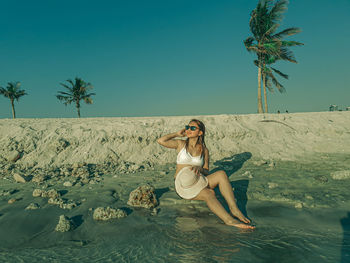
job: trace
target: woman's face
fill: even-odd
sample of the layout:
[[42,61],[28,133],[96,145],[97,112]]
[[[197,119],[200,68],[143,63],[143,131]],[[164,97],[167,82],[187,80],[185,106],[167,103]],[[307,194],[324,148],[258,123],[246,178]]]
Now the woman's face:
[[200,131],[198,124],[195,122],[191,122],[187,125],[190,127],[196,127],[195,130],[191,130],[195,128],[190,128],[185,130],[186,135],[188,138],[197,137],[201,135],[202,135],[202,131]]

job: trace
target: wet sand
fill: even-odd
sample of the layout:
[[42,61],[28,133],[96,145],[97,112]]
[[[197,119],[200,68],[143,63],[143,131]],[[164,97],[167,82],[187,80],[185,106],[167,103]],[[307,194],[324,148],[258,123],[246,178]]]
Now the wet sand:
[[[350,205],[349,180],[332,180],[331,173],[335,170],[350,170],[349,155],[334,155],[326,154],[318,156],[324,162],[308,163],[285,161],[275,162],[273,167],[247,159],[244,163],[225,160],[217,163],[216,169],[225,169],[235,190],[238,205],[257,227],[255,231],[244,231],[226,226],[215,216],[209,210],[203,202],[183,200],[176,195],[173,184],[173,170],[171,165],[159,166],[153,170],[127,174],[123,173],[105,174],[100,183],[63,187],[63,182],[50,179],[41,184],[31,183],[15,183],[2,179],[0,192],[13,191],[10,195],[0,196],[0,245],[0,260],[11,262],[30,259],[38,262],[43,258],[64,262],[89,260],[93,262],[113,260],[131,262],[142,260],[146,262],[196,262],[197,257],[203,262],[329,262],[341,262],[342,249],[349,253],[349,247],[343,248],[342,242],[349,244],[348,236],[349,224],[346,220]],[[131,207],[126,205],[130,192],[138,186],[147,183],[152,184],[156,189],[156,194],[159,201],[158,212],[155,216],[149,209]],[[68,211],[48,203],[46,198],[32,196],[33,190],[39,188],[59,190],[64,198],[81,204]],[[93,220],[91,208],[110,206],[127,210],[128,217],[108,222],[97,222]],[[73,219],[77,226],[73,231],[59,233],[54,230],[61,213]],[[41,207],[36,210],[24,210],[32,202],[38,203]],[[11,198],[18,199],[12,204],[6,203]],[[218,198],[225,204],[218,191]],[[345,226],[340,223],[345,220]],[[8,258],[14,256],[13,261]]]

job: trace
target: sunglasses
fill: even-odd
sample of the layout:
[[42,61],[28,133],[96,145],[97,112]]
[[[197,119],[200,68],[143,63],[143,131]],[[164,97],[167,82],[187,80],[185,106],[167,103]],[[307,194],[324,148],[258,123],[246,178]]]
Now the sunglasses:
[[191,126],[187,125],[186,124],[185,129],[187,130],[191,129],[189,130],[194,131],[198,128],[195,126]]

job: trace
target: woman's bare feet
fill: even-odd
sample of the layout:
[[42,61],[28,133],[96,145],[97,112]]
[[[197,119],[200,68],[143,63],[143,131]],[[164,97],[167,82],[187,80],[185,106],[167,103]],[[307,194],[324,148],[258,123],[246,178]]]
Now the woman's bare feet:
[[236,207],[234,208],[230,208],[230,210],[233,216],[237,218],[241,221],[245,223],[250,223],[251,221],[243,215],[241,211]]
[[255,226],[253,226],[245,224],[242,223],[237,220],[234,219],[226,222],[224,223],[227,225],[232,226],[243,229],[255,229]]

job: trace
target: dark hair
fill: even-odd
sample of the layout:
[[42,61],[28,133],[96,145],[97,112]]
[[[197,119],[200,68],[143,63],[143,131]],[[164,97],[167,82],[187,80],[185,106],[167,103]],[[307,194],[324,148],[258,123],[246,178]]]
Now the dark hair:
[[[204,123],[199,120],[195,119],[193,119],[188,123],[195,122],[198,126],[200,131],[202,131],[202,135],[200,135],[198,139],[196,144],[200,144],[201,146],[201,156],[205,155],[204,154],[204,150],[206,147],[205,140],[205,127]],[[187,138],[186,141],[186,150],[188,150],[189,140],[189,138]]]

